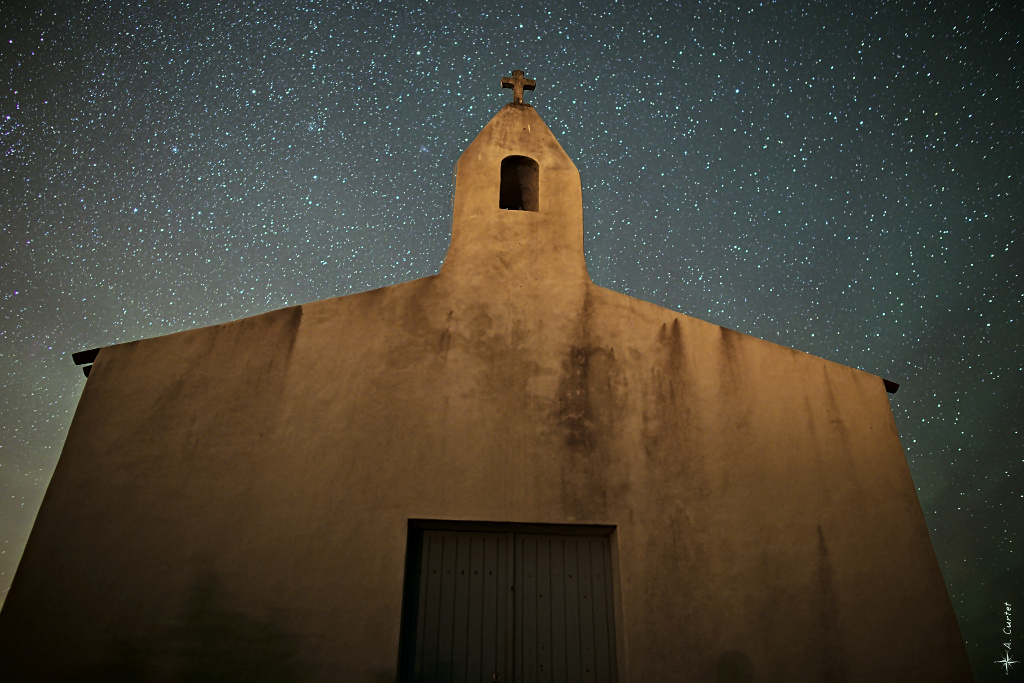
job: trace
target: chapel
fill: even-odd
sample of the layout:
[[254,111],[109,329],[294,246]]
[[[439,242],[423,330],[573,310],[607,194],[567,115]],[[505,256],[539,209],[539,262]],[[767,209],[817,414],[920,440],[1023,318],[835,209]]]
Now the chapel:
[[232,322],[76,353],[89,378],[0,618],[0,678],[6,681],[553,681],[763,681],[962,682],[973,678],[887,398],[896,385],[872,374],[762,340],[595,285],[586,272],[580,173],[523,93],[536,85],[518,70],[501,82],[513,93],[457,161],[450,249],[438,274],[380,289],[286,308]]

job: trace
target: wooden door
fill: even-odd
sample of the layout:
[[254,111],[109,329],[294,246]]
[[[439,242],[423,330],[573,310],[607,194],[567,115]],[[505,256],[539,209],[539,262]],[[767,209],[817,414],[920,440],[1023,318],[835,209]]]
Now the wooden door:
[[609,536],[531,533],[519,527],[514,531],[423,528],[409,549],[416,554],[408,569],[416,575],[407,579],[407,589],[416,593],[408,597],[403,627],[403,680],[419,683],[591,682],[600,683],[616,681],[616,667],[610,545]]
[[514,669],[517,681],[532,683],[571,681],[604,683],[616,680],[616,669],[610,547],[608,536],[580,536],[515,534],[515,608]]

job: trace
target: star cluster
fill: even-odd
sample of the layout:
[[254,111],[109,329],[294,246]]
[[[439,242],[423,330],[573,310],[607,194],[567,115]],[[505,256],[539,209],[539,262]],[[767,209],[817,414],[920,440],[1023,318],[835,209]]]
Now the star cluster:
[[722,325],[886,377],[902,384],[891,404],[934,544],[979,681],[993,674],[1004,601],[1021,604],[1024,443],[1022,184],[1024,13],[1011,2],[595,2],[527,2],[515,9],[470,2],[221,1],[217,2],[44,2],[0,13],[0,356],[4,361],[0,447],[0,590],[8,587],[85,381],[70,359],[71,352],[202,326],[434,274],[445,255],[450,227],[453,164],[468,143],[508,98],[498,82],[516,68],[538,82],[528,96],[582,173],[588,267],[595,283]]

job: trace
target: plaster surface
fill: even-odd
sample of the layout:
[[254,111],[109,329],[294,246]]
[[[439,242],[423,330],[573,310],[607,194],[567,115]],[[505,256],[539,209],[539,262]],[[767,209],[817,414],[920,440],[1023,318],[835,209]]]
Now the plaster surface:
[[[409,519],[614,525],[619,676],[622,681],[970,681],[966,656],[880,378],[597,287],[585,273],[580,175],[532,106],[512,103],[499,112],[458,160],[451,248],[438,276],[291,308],[221,325],[104,348],[98,355],[0,620],[0,660],[5,680],[395,680],[397,666],[407,530]],[[539,212],[498,209],[499,161],[515,153],[539,163]]]

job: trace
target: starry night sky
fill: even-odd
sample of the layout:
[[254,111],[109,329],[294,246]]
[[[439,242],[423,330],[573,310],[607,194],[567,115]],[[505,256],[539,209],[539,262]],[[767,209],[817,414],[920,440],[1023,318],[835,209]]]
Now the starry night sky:
[[[595,283],[715,323],[882,376],[902,385],[891,404],[931,534],[978,680],[1008,680],[995,660],[1003,656],[1003,602],[1024,615],[1024,556],[1018,536],[1024,525],[1024,369],[1024,198],[1024,10],[1012,2],[653,2],[523,3],[521,9],[467,2],[211,1],[197,2],[35,2],[44,9],[0,8],[0,360],[0,588],[5,595],[85,382],[70,353],[206,325],[430,275],[438,270],[449,244],[454,161],[510,95],[499,80],[517,67],[538,83],[527,95],[582,173],[588,268]],[[1024,636],[1012,635],[1012,655],[1024,661]]]

